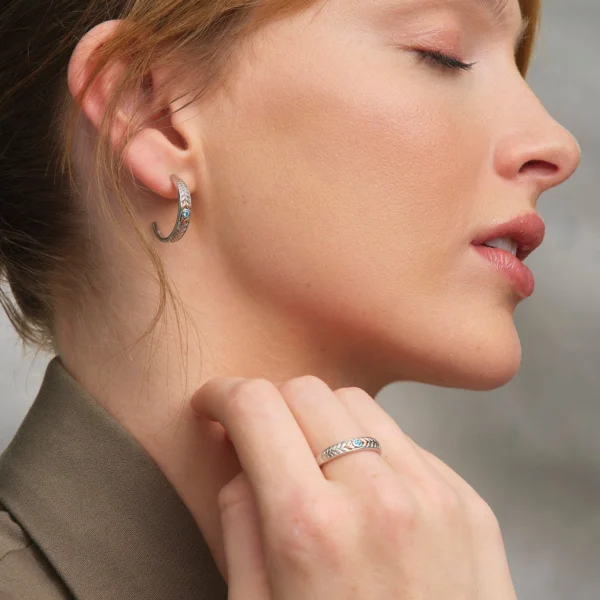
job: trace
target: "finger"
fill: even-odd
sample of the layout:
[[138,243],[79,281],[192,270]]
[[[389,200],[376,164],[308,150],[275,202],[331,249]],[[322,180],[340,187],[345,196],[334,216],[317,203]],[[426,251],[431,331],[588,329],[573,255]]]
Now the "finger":
[[[361,422],[357,421],[325,382],[315,376],[305,376],[292,379],[276,385],[304,434],[314,456],[318,455],[328,447],[345,440],[352,440],[362,436],[371,436],[373,432]],[[363,486],[365,473],[380,473],[390,471],[389,467],[375,451],[357,451],[349,455],[343,455],[329,461],[321,466],[323,473],[328,480],[337,480],[345,483]]]
[[479,498],[479,495],[474,488],[455,471],[438,457],[420,446],[409,437],[409,441],[413,444],[417,451],[421,453],[426,461],[442,475],[446,481],[456,489],[462,493],[464,497],[468,498],[476,496]]
[[[392,417],[386,412],[365,392],[357,388],[342,388],[333,392],[346,406],[355,419],[361,422],[382,445],[384,460],[388,461],[395,470],[408,475],[411,481],[420,481],[425,477],[435,476],[441,478],[466,500],[466,506],[481,506],[482,499],[468,483],[438,457],[421,447],[404,433]],[[475,523],[471,523],[471,539],[475,549],[476,572],[480,574],[481,588],[491,600],[509,599],[516,600],[501,534],[494,524],[494,518],[484,517],[488,523],[482,533],[482,517],[478,515]],[[462,540],[456,540],[458,553],[458,545]]]
[[[421,452],[425,458],[466,501],[467,511],[471,516],[469,521],[473,530],[472,537],[475,553],[476,570],[480,575],[481,586],[490,600],[516,600],[515,592],[511,577],[504,544],[498,522],[492,510],[471,485],[437,456],[417,445],[414,440],[410,440],[417,450]],[[474,506],[479,506],[477,515],[472,513]],[[482,517],[480,512],[485,508]]]
[[424,475],[434,473],[442,478],[456,490],[461,492],[466,499],[479,500],[479,495],[467,481],[435,455],[421,447],[409,436],[404,433],[396,421],[364,391],[358,388],[341,388],[335,392],[340,399],[357,420],[363,422],[365,427],[378,433],[372,437],[377,437],[382,445],[384,459],[391,464],[395,470],[407,473],[415,480],[421,480]]
[[258,511],[251,487],[246,475],[242,470],[222,491],[219,497],[226,567],[226,579],[228,586],[228,599],[233,600],[268,600],[270,596],[267,572],[265,567]]
[[286,496],[306,487],[324,483],[324,477],[317,464],[305,437],[279,390],[269,380],[217,377],[206,382],[192,397],[191,405],[198,415],[221,423],[235,448],[241,465],[249,478],[261,515],[271,514],[278,509],[277,493]]
[[393,470],[406,476],[412,481],[421,482],[434,476],[438,478],[439,474],[421,452],[411,438],[404,433],[397,423],[373,398],[360,388],[351,387],[338,389],[334,393],[356,420],[361,423],[363,428],[368,431],[370,436],[375,437],[380,443],[382,447],[382,458],[390,465]]
[[[435,455],[419,446],[411,439],[412,444],[422,453],[425,458],[466,501],[467,511],[471,516],[472,538],[475,549],[476,572],[480,574],[481,585],[486,591],[490,600],[516,599],[501,531],[497,520],[491,509],[472,486],[450,467]],[[471,514],[474,506],[479,506],[479,511],[486,507],[483,518],[478,514]],[[482,534],[482,523],[484,518],[486,522]]]

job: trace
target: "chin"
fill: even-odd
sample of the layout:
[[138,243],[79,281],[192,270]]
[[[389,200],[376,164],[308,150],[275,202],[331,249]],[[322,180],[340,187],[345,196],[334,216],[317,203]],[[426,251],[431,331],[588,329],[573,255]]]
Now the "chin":
[[520,360],[513,360],[513,361],[492,365],[482,365],[480,369],[475,373],[466,373],[462,378],[460,385],[451,386],[474,391],[489,391],[497,389],[507,384],[514,378],[518,371],[520,366]]
[[404,355],[402,359],[396,355],[395,380],[416,381],[431,385],[477,391],[490,391],[504,386],[514,378],[521,365],[522,347],[512,319],[494,322],[495,327],[491,327],[489,322],[479,326],[471,321],[464,330],[458,331],[445,330],[447,335],[442,337],[437,332],[427,338],[427,342],[411,358]]
[[514,378],[520,368],[522,353],[520,341],[513,328],[513,335],[492,337],[475,343],[456,355],[451,362],[447,362],[443,371],[445,375],[438,384],[447,387],[459,388],[477,391],[490,391],[504,386]]
[[[478,391],[490,391],[504,386],[514,378],[521,366],[522,348],[511,311],[493,311],[474,319],[472,311],[467,319],[462,318],[449,321],[445,318],[427,326],[417,325],[414,331],[408,331],[404,324],[397,326],[402,335],[394,336],[395,328],[387,326],[388,338],[375,340],[376,350],[368,352],[371,389],[379,390],[392,383],[402,381],[411,381],[437,386]],[[370,346],[361,343],[362,351]],[[412,340],[412,348],[406,341]]]

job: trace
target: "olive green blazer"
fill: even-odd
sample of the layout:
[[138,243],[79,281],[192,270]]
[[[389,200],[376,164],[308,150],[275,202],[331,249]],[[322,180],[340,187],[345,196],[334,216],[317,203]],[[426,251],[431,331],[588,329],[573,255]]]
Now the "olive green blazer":
[[163,473],[142,446],[115,418],[90,397],[65,369],[57,356],[49,364],[40,391],[12,441],[0,457],[0,599],[47,600],[69,599],[88,600],[223,600],[227,598],[227,587],[191,514]]

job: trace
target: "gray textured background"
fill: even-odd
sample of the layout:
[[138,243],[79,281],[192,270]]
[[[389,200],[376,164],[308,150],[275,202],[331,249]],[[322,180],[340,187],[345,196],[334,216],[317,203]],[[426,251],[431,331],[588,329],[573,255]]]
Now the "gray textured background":
[[[574,133],[582,147],[582,164],[571,181],[543,196],[538,207],[547,224],[546,242],[528,261],[536,276],[537,292],[517,310],[517,322],[525,355],[520,372],[510,384],[489,394],[440,389],[416,384],[392,384],[379,393],[378,399],[418,443],[438,455],[471,483],[493,508],[501,524],[519,600],[600,600],[600,353],[600,129],[600,2],[596,0],[544,0],[542,36],[529,80],[551,114]],[[0,383],[3,395],[0,411],[0,451],[5,447],[27,410],[39,386],[48,357],[24,356],[5,318],[0,321]]]

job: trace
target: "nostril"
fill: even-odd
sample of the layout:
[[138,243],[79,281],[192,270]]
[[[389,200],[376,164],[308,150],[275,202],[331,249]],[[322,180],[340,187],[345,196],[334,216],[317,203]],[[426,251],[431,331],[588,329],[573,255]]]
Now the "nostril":
[[555,164],[541,160],[529,160],[520,168],[519,173],[525,173],[531,171],[533,171],[540,175],[545,176],[550,176],[556,174],[560,168]]

